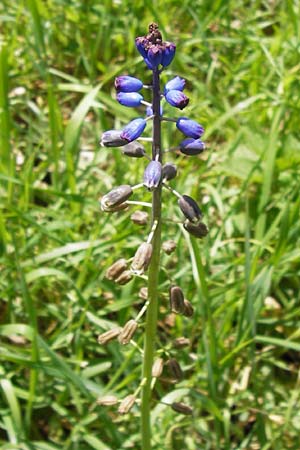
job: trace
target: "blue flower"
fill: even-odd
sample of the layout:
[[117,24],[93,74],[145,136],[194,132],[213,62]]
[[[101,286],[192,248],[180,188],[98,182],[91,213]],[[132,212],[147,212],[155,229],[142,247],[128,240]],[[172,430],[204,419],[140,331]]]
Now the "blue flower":
[[178,76],[176,76],[176,77],[167,82],[165,86],[164,91],[165,95],[169,90],[176,90],[183,91],[186,81]]
[[143,86],[143,82],[140,80],[134,77],[128,76],[120,76],[115,79],[115,87],[118,92],[136,92],[140,90]]
[[146,44],[148,44],[148,40],[144,37],[137,37],[135,40],[135,44],[137,49],[143,58],[146,58],[147,56]]
[[171,106],[176,107],[180,109],[184,109],[188,104],[189,103],[189,99],[182,91],[178,90],[170,90],[166,93],[165,97],[167,101]]
[[188,138],[184,140],[179,144],[180,150],[183,154],[191,156],[192,155],[196,155],[201,153],[205,150],[205,146],[204,142],[199,139]]
[[121,139],[125,139],[127,142],[131,142],[138,138],[143,132],[146,126],[146,120],[142,118],[138,118],[133,120],[122,130],[121,135],[120,134]]
[[143,96],[140,94],[136,92],[119,92],[116,97],[119,103],[125,106],[130,107],[136,107],[140,105],[142,100],[143,100]]
[[192,120],[184,117],[178,119],[176,123],[176,127],[184,134],[189,137],[196,139],[200,138],[203,134],[204,132],[204,128],[199,124],[195,121]]
[[162,51],[160,47],[160,46],[155,45],[151,45],[148,51],[146,60],[147,59],[151,65],[153,69],[157,68],[160,63],[161,63],[162,59]]
[[162,166],[160,162],[152,160],[148,165],[145,170],[144,175],[144,186],[148,188],[150,190],[157,188],[160,183],[162,176]]
[[166,67],[167,66],[171,63],[175,55],[176,47],[174,43],[170,42],[165,42],[162,59],[161,62],[162,66]]
[[[148,117],[153,115],[153,111],[152,106],[148,105],[150,106],[147,106],[146,110],[146,114]],[[164,115],[163,114],[163,108],[161,104],[160,106],[160,116]]]

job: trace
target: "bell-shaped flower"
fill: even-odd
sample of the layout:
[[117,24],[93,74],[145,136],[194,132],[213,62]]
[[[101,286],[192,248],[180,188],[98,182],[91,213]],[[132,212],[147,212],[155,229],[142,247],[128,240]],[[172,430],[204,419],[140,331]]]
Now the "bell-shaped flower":
[[146,126],[146,120],[142,118],[138,118],[133,120],[126,126],[125,127],[121,133],[120,137],[128,142],[131,142],[138,138],[143,132]]
[[121,137],[122,130],[109,130],[105,132],[104,132],[101,137],[100,144],[101,146],[110,147],[118,147],[123,146],[127,144],[127,140]]
[[195,200],[190,197],[187,195],[182,195],[178,201],[179,206],[181,210],[187,219],[192,222],[198,222],[202,217],[202,212],[199,207]]
[[182,110],[183,109],[188,105],[189,101],[189,99],[182,91],[178,90],[170,90],[166,93],[165,97],[167,102],[172,106],[178,108]]
[[145,58],[147,57],[147,53],[146,46],[148,44],[148,40],[144,37],[137,37],[135,40],[135,44],[137,49],[143,58]]
[[168,181],[176,177],[177,173],[177,168],[175,164],[169,163],[167,163],[163,165],[162,170],[162,176],[163,180]]
[[137,78],[129,76],[120,76],[115,79],[115,87],[118,92],[136,92],[140,90],[143,86],[143,82]]
[[174,43],[170,42],[165,42],[161,63],[163,67],[165,67],[169,65],[172,61],[175,55],[176,47]]
[[144,180],[143,182],[144,186],[148,188],[149,190],[153,190],[159,186],[162,176],[162,166],[160,162],[158,161],[154,161],[154,160],[149,163],[144,172]]
[[199,139],[188,138],[184,140],[179,144],[179,145],[181,153],[185,154],[190,156],[195,155],[202,153],[205,149],[205,145],[204,142]]
[[168,91],[172,90],[176,90],[183,91],[186,81],[178,76],[175,77],[167,82],[164,89],[165,95]]
[[192,120],[185,117],[183,117],[178,119],[176,123],[176,127],[184,134],[189,137],[196,139],[200,138],[203,134],[204,132],[204,128],[199,124],[195,121]]
[[159,45],[151,45],[148,51],[147,55],[147,59],[151,65],[153,69],[157,68],[160,63],[161,65],[162,57],[162,51]]
[[124,106],[131,107],[135,107],[140,106],[140,105],[143,100],[143,96],[140,94],[136,92],[119,92],[116,97],[118,102]]

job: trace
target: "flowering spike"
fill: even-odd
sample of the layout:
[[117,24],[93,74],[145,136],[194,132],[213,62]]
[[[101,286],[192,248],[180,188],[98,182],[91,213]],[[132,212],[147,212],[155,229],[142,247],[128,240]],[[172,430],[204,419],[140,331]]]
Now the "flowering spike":
[[168,91],[172,90],[176,90],[183,91],[186,81],[178,76],[175,77],[166,83],[164,90],[165,95]]
[[159,186],[162,176],[162,167],[160,162],[156,161],[151,161],[146,168],[144,174],[144,186],[148,188],[149,190],[153,190]]
[[105,132],[104,132],[101,137],[100,145],[102,146],[109,147],[118,147],[123,146],[127,144],[127,141],[123,138],[121,138],[121,135],[122,131],[118,130],[110,130]]
[[178,90],[169,90],[166,94],[165,96],[166,100],[171,106],[176,107],[182,110],[183,109],[188,105],[189,101],[189,99],[182,91]]
[[140,106],[140,105],[143,100],[143,96],[140,94],[136,92],[119,92],[116,97],[118,102],[124,106],[131,107],[135,107]]
[[178,201],[179,206],[186,218],[192,222],[198,222],[202,217],[202,213],[197,203],[190,197],[186,195],[182,195]]
[[184,140],[179,144],[179,145],[181,153],[185,154],[190,156],[195,155],[202,153],[205,149],[205,145],[204,142],[199,139],[188,138]]
[[167,67],[172,61],[175,55],[176,49],[176,47],[174,43],[170,42],[166,42],[165,44],[165,48],[164,49],[161,63],[163,67]]
[[192,120],[185,117],[184,117],[177,119],[176,125],[179,130],[187,136],[196,139],[200,138],[203,134],[204,132],[204,128],[199,124],[195,121]]
[[115,79],[115,87],[118,93],[119,92],[136,92],[140,90],[143,86],[143,82],[137,78],[129,76],[120,76]]
[[146,126],[146,120],[142,118],[138,118],[133,120],[125,127],[121,133],[120,137],[128,142],[132,142],[140,136],[144,130]]

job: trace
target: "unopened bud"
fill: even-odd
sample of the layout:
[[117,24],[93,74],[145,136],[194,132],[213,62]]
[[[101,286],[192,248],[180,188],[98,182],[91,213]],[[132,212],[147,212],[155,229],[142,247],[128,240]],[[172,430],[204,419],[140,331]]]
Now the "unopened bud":
[[112,329],[107,331],[103,333],[98,336],[98,343],[101,344],[105,344],[109,342],[119,336],[119,335],[122,330],[121,328],[114,328]]
[[154,362],[153,366],[152,367],[152,377],[153,377],[157,378],[161,376],[163,370],[164,360],[161,358],[157,358]]
[[120,285],[124,285],[128,283],[132,280],[133,276],[133,274],[130,270],[126,270],[120,274],[120,276],[115,279],[115,282]]
[[180,380],[183,378],[183,373],[179,364],[176,359],[172,358],[173,359],[168,360],[167,365],[170,373],[172,377],[179,381]]
[[186,230],[192,235],[197,238],[201,238],[205,237],[208,233],[208,231],[209,231],[207,227],[204,223],[200,222],[196,224],[192,223],[193,222],[186,221],[183,225]]
[[186,415],[192,415],[193,411],[193,409],[189,406],[183,403],[179,402],[175,402],[171,404],[172,409],[177,412]]
[[118,403],[118,399],[116,396],[112,395],[105,395],[107,396],[99,397],[97,400],[97,404],[100,405],[106,406],[110,406],[114,405]]
[[136,252],[131,265],[131,269],[137,274],[141,274],[145,272],[147,269],[150,263],[152,254],[152,245],[151,243],[143,242],[139,247]]
[[176,348],[182,348],[190,345],[190,339],[189,339],[185,337],[177,337],[173,342],[173,346]]
[[118,339],[121,344],[124,345],[128,344],[132,338],[138,326],[138,323],[134,320],[129,320],[124,326],[119,335]]
[[189,301],[185,299],[184,302],[184,306],[183,315],[187,317],[192,317],[194,312],[194,309],[192,305]]
[[127,263],[126,259],[122,258],[118,260],[109,267],[106,272],[106,278],[110,280],[116,280],[127,268]]
[[138,141],[134,141],[125,145],[122,149],[123,154],[130,157],[139,158],[145,156],[145,149],[143,145],[139,142]]
[[143,211],[135,211],[130,217],[133,222],[138,225],[145,225],[148,223],[149,215],[147,212]]
[[172,286],[170,289],[170,302],[171,310],[175,312],[180,314],[183,313],[184,309],[184,296],[183,292],[180,287],[176,286]]
[[165,163],[162,169],[162,179],[168,181],[176,177],[177,173],[177,166],[171,163]]
[[158,187],[160,183],[162,175],[162,167],[160,162],[154,160],[149,163],[144,172],[144,186],[148,188],[151,191]]
[[162,246],[162,250],[167,254],[169,255],[174,252],[177,246],[176,242],[172,240],[168,240],[164,242],[163,242]]
[[148,298],[148,288],[146,287],[142,287],[140,290],[138,296],[139,294],[139,298],[141,298],[143,300],[147,300]]
[[195,201],[195,200],[190,197],[186,195],[182,195],[179,200],[178,203],[181,210],[187,219],[192,222],[196,222],[197,223],[202,217],[202,213],[198,205]]
[[136,397],[133,395],[129,395],[122,400],[118,409],[118,412],[121,414],[125,414],[129,412],[134,405],[136,400]]
[[104,211],[110,211],[110,209],[120,205],[126,201],[132,194],[133,192],[131,186],[127,185],[121,185],[111,191],[102,197],[101,202],[100,200],[101,209]]

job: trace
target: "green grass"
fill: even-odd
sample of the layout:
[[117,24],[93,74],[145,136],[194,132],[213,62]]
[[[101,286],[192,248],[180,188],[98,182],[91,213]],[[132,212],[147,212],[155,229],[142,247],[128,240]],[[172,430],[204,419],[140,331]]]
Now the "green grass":
[[[204,124],[207,154],[192,158],[167,154],[166,160],[178,163],[178,177],[170,183],[176,190],[199,199],[211,232],[202,242],[191,240],[175,221],[181,218],[174,198],[164,191],[163,238],[179,242],[174,257],[164,255],[160,284],[161,299],[158,348],[161,355],[176,357],[184,370],[184,379],[174,386],[165,380],[156,382],[153,403],[153,449],[248,449],[299,450],[300,272],[299,221],[300,157],[299,126],[300,98],[299,58],[300,52],[299,1],[247,2],[172,0],[161,2],[35,0],[16,2],[2,1],[0,8],[1,35],[0,40],[0,277],[0,443],[3,450],[101,450],[140,449],[138,404],[129,415],[119,417],[116,407],[97,406],[97,397],[109,392],[121,399],[138,389],[141,379],[142,326],[135,335],[136,346],[121,347],[116,341],[104,346],[97,345],[97,335],[134,317],[142,303],[137,294],[144,281],[141,277],[121,288],[104,279],[105,270],[119,257],[131,258],[148,231],[130,222],[131,211],[110,216],[100,212],[97,199],[117,184],[140,183],[145,161],[124,158],[117,149],[100,149],[98,141],[103,130],[121,126],[136,116],[136,111],[121,107],[114,99],[113,82],[116,75],[129,73],[148,82],[150,77],[134,47],[134,37],[144,34],[149,22],[157,21],[166,39],[177,42],[177,56],[162,78],[166,80],[176,75],[186,78],[190,105],[184,114]],[[196,310],[193,319],[169,316],[166,294],[170,278],[180,285]],[[164,148],[175,146],[182,136],[167,122],[163,131]],[[194,408],[193,417],[176,414],[167,404],[182,400]],[[178,336],[189,336],[191,347],[175,351],[171,344]],[[136,193],[136,199],[149,201],[150,195]],[[167,116],[181,114],[166,105]]]

